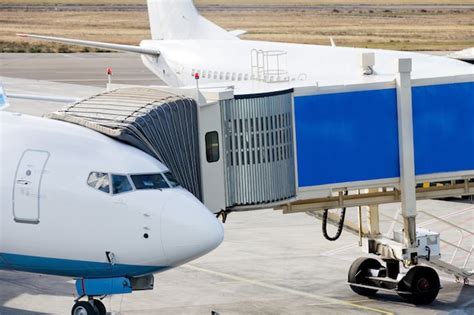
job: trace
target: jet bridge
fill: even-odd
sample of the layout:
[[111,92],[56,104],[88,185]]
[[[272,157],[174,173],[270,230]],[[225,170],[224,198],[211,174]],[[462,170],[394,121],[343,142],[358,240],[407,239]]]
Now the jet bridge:
[[[427,304],[435,299],[440,288],[439,277],[433,269],[419,264],[424,263],[451,274],[467,284],[474,275],[469,264],[474,248],[464,248],[440,238],[438,233],[416,228],[416,200],[470,195],[474,194],[474,85],[474,74],[424,79],[411,79],[411,59],[400,59],[396,79],[349,85],[305,85],[294,83],[292,89],[271,90],[264,93],[222,93],[203,91],[208,102],[201,106],[200,137],[215,131],[219,135],[212,144],[202,140],[200,152],[218,150],[213,156],[222,158],[202,160],[203,200],[213,211],[241,211],[271,207],[286,213],[304,212],[323,220],[323,232],[328,240],[336,240],[344,228],[357,234],[366,240],[364,247],[366,252],[380,256],[385,261],[385,267],[377,260],[370,258],[360,258],[353,263],[347,280],[354,291],[362,295],[371,295],[378,291],[393,291],[417,304]],[[401,202],[403,229],[386,238],[380,234],[378,204]],[[457,252],[464,252],[466,256],[464,264],[459,266],[441,259],[440,242],[455,246]],[[359,207],[359,222],[343,221],[347,207]],[[326,225],[329,221],[336,224],[339,229],[335,237],[327,236]],[[361,206],[369,206],[366,227],[363,222]],[[406,276],[400,273],[400,262],[410,268]],[[336,208],[343,208],[341,217],[327,211]],[[474,232],[465,228],[454,226],[472,236]],[[221,118],[221,125],[205,123]]]
[[[224,216],[230,212],[269,208],[280,210],[285,214],[303,212],[322,219],[324,233],[329,240],[337,240],[343,228],[360,236],[366,252],[380,256],[386,262],[384,267],[375,259],[357,259],[351,267],[348,280],[353,290],[361,295],[370,295],[379,290],[394,291],[418,304],[429,303],[435,299],[440,287],[439,278],[434,270],[417,264],[423,262],[450,273],[467,283],[474,274],[468,267],[474,249],[457,247],[457,251],[467,253],[466,261],[462,267],[440,259],[440,234],[416,228],[416,200],[474,195],[474,74],[429,78],[411,78],[411,59],[399,59],[397,78],[380,79],[349,85],[320,85],[308,82],[251,82],[248,88],[219,87],[183,88],[153,87],[120,87],[68,106],[50,117],[79,124],[133,145],[156,157],[174,172],[181,184],[203,201],[209,209]],[[378,204],[401,202],[404,229],[386,238],[380,234]],[[348,207],[359,207],[359,221],[353,223],[343,218]],[[327,236],[327,223],[337,224],[338,232],[335,237]],[[399,271],[400,261],[406,266],[415,266],[403,277]],[[366,227],[362,221],[362,206],[369,206]],[[343,208],[341,217],[327,210]]]

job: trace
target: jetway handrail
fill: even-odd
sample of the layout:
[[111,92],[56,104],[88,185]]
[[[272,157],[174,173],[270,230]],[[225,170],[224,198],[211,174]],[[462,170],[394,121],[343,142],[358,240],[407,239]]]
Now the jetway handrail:
[[422,213],[427,215],[435,219],[451,226],[461,230],[471,235],[474,235],[474,232],[466,229],[460,226],[450,222],[440,217],[434,215],[426,211],[422,210],[418,210],[419,213]]
[[[467,265],[474,251],[474,245],[469,249],[460,246],[464,240],[464,236],[463,231],[470,235],[474,235],[474,232],[473,232],[453,223],[448,221],[441,217],[436,216],[426,211],[422,210],[418,210],[418,213],[422,213],[438,221],[446,224],[453,227],[460,232],[460,237],[457,243],[457,245],[440,237],[440,241],[455,248],[455,249],[449,263],[453,264],[455,258],[459,250],[460,250],[468,254],[463,264],[462,268],[464,269]],[[382,216],[390,219],[394,222],[404,225],[402,221],[397,219],[400,214],[400,208],[394,217],[389,216],[382,213],[379,214]],[[386,236],[389,237],[391,236],[389,234],[393,233],[394,224],[392,224]]]
[[446,224],[455,228],[459,231],[460,231],[460,238],[458,242],[458,246],[447,241],[442,241],[456,248],[452,256],[450,263],[451,264],[453,263],[456,256],[458,252],[458,250],[462,250],[468,254],[464,262],[463,267],[464,268],[466,267],[471,257],[474,246],[471,246],[470,251],[465,248],[460,246],[461,245],[463,240],[464,240],[464,236],[463,232],[464,232],[472,236],[474,235],[474,232],[448,221],[440,217],[434,215],[426,211],[420,210],[417,212],[427,215],[432,218],[438,221]]

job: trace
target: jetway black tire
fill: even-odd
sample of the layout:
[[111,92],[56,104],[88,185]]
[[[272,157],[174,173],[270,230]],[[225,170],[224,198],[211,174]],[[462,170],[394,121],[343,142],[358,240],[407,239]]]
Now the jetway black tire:
[[100,300],[94,299],[93,301],[94,307],[95,307],[97,311],[97,315],[106,315],[107,311],[105,306]]
[[[374,285],[374,283],[369,280],[364,279],[368,274],[368,269],[382,269],[382,264],[378,260],[371,258],[364,257],[360,257],[353,262],[349,270],[348,275],[348,282],[353,283],[367,285]],[[372,296],[376,294],[378,290],[374,289],[363,288],[361,287],[350,285],[351,289],[356,293],[363,296]]]
[[87,314],[88,315],[97,315],[97,313],[93,306],[93,305],[88,302],[82,301],[80,301],[75,303],[71,311],[71,314],[74,315],[80,314],[79,311],[81,310],[86,312]]
[[416,305],[424,305],[431,304],[436,298],[440,289],[440,280],[436,271],[430,267],[422,266],[415,266],[409,270],[405,276],[401,279],[398,285],[398,289],[401,291],[407,291],[412,293],[410,294],[398,294],[402,297],[405,298],[412,303]]

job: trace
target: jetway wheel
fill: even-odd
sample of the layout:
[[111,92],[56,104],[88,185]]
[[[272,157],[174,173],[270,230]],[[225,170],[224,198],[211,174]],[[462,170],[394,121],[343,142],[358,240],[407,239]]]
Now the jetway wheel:
[[[370,270],[379,270],[382,268],[382,264],[378,260],[371,258],[364,257],[360,257],[353,262],[349,270],[348,275],[348,282],[351,283],[366,285],[374,286],[374,283],[365,277],[372,275]],[[350,285],[351,289],[356,293],[360,295],[367,296],[373,296],[379,290],[366,288]]]
[[398,285],[398,290],[411,292],[411,294],[406,294],[400,293],[399,295],[405,298],[416,305],[424,305],[432,303],[436,298],[440,289],[440,280],[436,271],[430,267],[422,266],[415,266],[409,270],[407,274],[401,279]]

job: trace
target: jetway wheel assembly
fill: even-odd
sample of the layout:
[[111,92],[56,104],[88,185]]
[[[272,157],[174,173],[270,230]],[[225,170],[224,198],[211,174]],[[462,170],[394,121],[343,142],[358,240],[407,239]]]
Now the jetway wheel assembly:
[[[372,258],[360,257],[353,262],[349,270],[348,277],[348,282],[360,284],[368,286],[373,286],[376,284],[367,278],[371,275],[372,270],[379,271],[382,267],[381,263],[377,260]],[[351,285],[351,289],[356,293],[360,295],[367,296],[372,296],[379,290],[375,289],[371,289],[366,287],[362,287]]]
[[415,266],[409,270],[407,274],[402,278],[398,284],[398,291],[407,291],[412,294],[399,293],[399,295],[405,298],[411,302],[418,305],[424,305],[429,304],[435,300],[440,289],[440,280],[436,271],[430,267],[422,266]]
[[376,294],[378,290],[388,291],[392,291],[416,305],[424,305],[432,303],[436,298],[441,288],[439,276],[436,271],[432,268],[424,266],[414,266],[399,280],[397,280],[399,272],[399,261],[388,260],[385,268],[380,262],[374,258],[360,257],[353,262],[348,273],[348,281],[351,288],[355,293],[365,296],[372,296]]

